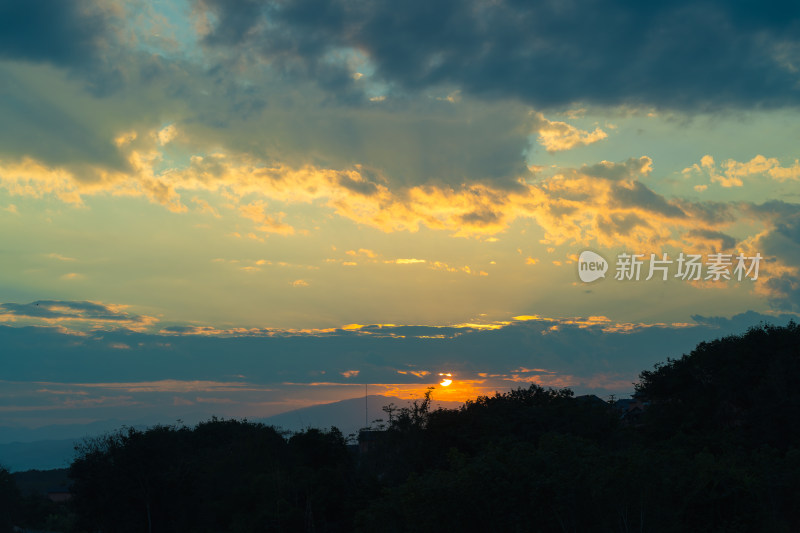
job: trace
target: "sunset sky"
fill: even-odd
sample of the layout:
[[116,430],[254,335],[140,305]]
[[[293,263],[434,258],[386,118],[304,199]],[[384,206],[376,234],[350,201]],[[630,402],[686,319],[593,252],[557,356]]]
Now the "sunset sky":
[[[434,398],[455,401],[534,383],[601,395],[631,393],[638,372],[707,340],[765,321],[784,323],[800,312],[800,4],[710,1],[431,1],[106,0],[82,1],[10,0],[0,7],[0,426],[26,426],[117,418],[168,422],[186,414],[256,417],[360,395],[368,382],[373,393],[415,398],[435,384]],[[762,257],[757,277],[688,280],[675,275],[680,255],[730,254],[732,275],[737,256]],[[609,261],[607,276],[589,284],[579,280],[577,258],[588,249]],[[644,255],[641,280],[615,280],[617,257],[623,253]],[[651,253],[673,260],[667,278],[646,279]],[[453,384],[437,385],[447,372]]]

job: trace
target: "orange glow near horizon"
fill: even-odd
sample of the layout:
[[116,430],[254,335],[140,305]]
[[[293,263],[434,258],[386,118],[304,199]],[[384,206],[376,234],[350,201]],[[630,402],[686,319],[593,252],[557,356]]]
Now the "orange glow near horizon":
[[[434,402],[442,401],[463,403],[467,400],[473,400],[479,396],[492,395],[503,388],[497,388],[495,384],[487,384],[485,380],[454,380],[447,378],[438,383],[430,384],[380,384],[370,385],[371,388],[384,390],[376,393],[381,395],[412,399],[421,399],[428,390],[433,387],[431,398]],[[444,385],[444,381],[449,381],[449,385]]]

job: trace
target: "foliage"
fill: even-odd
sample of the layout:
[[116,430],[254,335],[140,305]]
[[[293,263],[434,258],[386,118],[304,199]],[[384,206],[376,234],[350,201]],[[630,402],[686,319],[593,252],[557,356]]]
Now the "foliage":
[[800,495],[800,428],[796,422],[800,406],[800,390],[792,386],[800,377],[800,328],[793,323],[783,328],[763,325],[744,334],[700,344],[692,353],[642,372],[636,395],[647,404],[644,415],[637,424],[624,423],[617,411],[573,398],[570,391],[545,390],[537,386],[480,398],[455,411],[424,412],[423,433],[393,424],[387,433],[381,457],[370,462],[378,465],[383,492],[361,511],[356,524],[360,531],[439,531],[445,525],[451,530],[556,531],[800,531],[800,515],[794,506]]
[[191,531],[195,532],[250,531],[300,531],[310,528],[325,531],[347,531],[346,496],[352,479],[350,461],[342,435],[336,428],[326,432],[313,429],[286,439],[273,428],[244,421],[212,419],[195,427],[158,426],[142,431],[131,428],[85,442],[72,466],[74,504],[80,518],[79,527],[87,531]]
[[733,443],[750,447],[766,445],[783,449],[800,442],[800,427],[797,423],[797,414],[800,410],[800,389],[796,386],[800,372],[800,326],[792,322],[786,327],[764,326],[752,328],[743,336],[732,336],[700,344],[689,354],[656,366],[654,370],[642,372],[637,391],[642,399],[649,402],[648,413],[652,435],[658,438],[680,431],[706,441],[708,445],[716,448]]
[[14,525],[15,511],[19,503],[20,495],[16,485],[11,475],[7,469],[0,467],[0,533],[4,533],[12,531],[12,526]]

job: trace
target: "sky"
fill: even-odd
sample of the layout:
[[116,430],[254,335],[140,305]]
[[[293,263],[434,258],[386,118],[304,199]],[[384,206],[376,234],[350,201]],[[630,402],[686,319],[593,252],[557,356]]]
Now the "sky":
[[455,1],[95,0],[9,0],[0,9],[0,426],[30,427],[116,418],[167,422],[185,414],[259,417],[363,394],[365,383],[371,393],[417,399],[432,385],[434,398],[456,402],[533,383],[606,396],[630,394],[639,372],[719,336],[740,333],[761,322],[786,323],[800,312],[800,5],[712,0],[663,2],[466,0]]

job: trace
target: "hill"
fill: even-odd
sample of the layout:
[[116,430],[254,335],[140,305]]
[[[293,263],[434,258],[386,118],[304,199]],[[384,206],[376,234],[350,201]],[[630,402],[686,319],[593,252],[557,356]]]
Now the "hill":
[[[365,397],[355,398],[297,409],[255,421],[274,426],[291,431],[299,431],[311,428],[329,428],[333,426],[337,427],[345,436],[356,433],[366,426],[373,425],[374,421],[381,419],[388,422],[386,413],[381,408],[392,403],[401,408],[410,406],[412,401],[390,396],[370,395],[365,402]],[[452,402],[434,401],[432,406],[450,409],[454,409],[464,405],[460,402]]]
[[[154,424],[140,420],[134,423],[115,420],[104,420],[85,425],[77,424],[54,425],[34,429],[16,428],[0,428],[0,465],[13,472],[32,470],[46,470],[68,467],[74,457],[74,446],[86,437],[98,436],[125,426],[143,429]],[[367,400],[368,414],[365,409],[365,397],[355,398],[297,409],[269,417],[253,419],[253,421],[275,426],[287,431],[296,432],[310,428],[324,428],[337,427],[345,436],[356,433],[365,426],[365,413],[371,425],[375,420],[387,418],[382,407],[393,403],[399,407],[407,407],[412,401],[396,397],[370,395]],[[458,408],[462,403],[454,402],[435,402],[435,406],[446,408]]]

